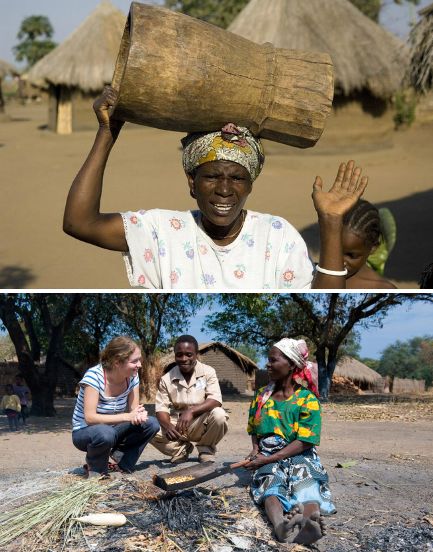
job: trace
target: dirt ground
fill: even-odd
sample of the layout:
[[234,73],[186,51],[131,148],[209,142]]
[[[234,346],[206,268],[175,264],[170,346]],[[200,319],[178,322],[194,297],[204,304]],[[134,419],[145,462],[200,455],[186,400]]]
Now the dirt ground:
[[[77,132],[69,136],[59,136],[44,129],[47,119],[47,105],[8,105],[7,110],[10,120],[0,121],[0,157],[2,196],[0,208],[0,289],[128,288],[128,282],[120,254],[95,248],[66,236],[61,229],[63,210],[68,189],[94,139],[94,131]],[[423,267],[433,260],[430,241],[433,231],[431,208],[433,201],[433,183],[431,153],[433,129],[432,125],[395,133],[392,147],[360,151],[347,145],[343,153],[322,151],[320,143],[309,152],[282,146],[268,156],[263,173],[255,185],[246,207],[283,216],[301,231],[312,249],[317,243],[317,225],[310,195],[313,178],[318,174],[330,185],[340,161],[354,158],[370,177],[370,185],[365,197],[379,206],[389,206],[397,219],[398,241],[387,265],[387,276],[402,288],[415,287]],[[114,150],[108,167],[102,204],[104,212],[156,207],[186,209],[196,207],[187,191],[185,177],[181,169],[179,141],[181,134],[130,125],[122,133]]]
[[[328,535],[318,543],[318,550],[324,552],[351,552],[358,550],[369,552],[425,552],[433,550],[433,506],[432,495],[433,465],[431,461],[433,453],[433,396],[419,398],[382,399],[372,396],[357,397],[324,404],[323,434],[319,453],[330,477],[331,490],[339,512],[327,519]],[[79,473],[84,455],[71,445],[70,426],[72,399],[62,399],[56,403],[58,417],[51,419],[30,418],[27,429],[9,434],[5,417],[0,417],[0,463],[2,475],[0,486],[0,505],[10,507],[16,500],[29,500],[38,492],[55,488],[59,483],[59,478],[68,472]],[[250,442],[245,430],[249,398],[243,397],[236,399],[232,397],[223,403],[230,416],[230,430],[219,446],[218,461],[222,463],[240,460],[250,451]],[[249,475],[244,469],[204,484],[210,488],[222,488],[239,496],[251,507],[247,489]],[[151,474],[169,467],[159,452],[150,446],[145,449],[134,477],[141,481],[148,481]],[[269,526],[263,525],[263,538],[270,539],[266,550],[274,550]],[[117,536],[117,547],[105,547],[99,544],[98,550],[124,551]],[[356,462],[351,467],[341,468],[336,465],[350,461]],[[279,549],[293,550],[293,545],[279,545]],[[194,452],[188,465],[192,465],[196,460]],[[250,545],[249,550],[259,550]],[[151,550],[145,546],[139,550]]]

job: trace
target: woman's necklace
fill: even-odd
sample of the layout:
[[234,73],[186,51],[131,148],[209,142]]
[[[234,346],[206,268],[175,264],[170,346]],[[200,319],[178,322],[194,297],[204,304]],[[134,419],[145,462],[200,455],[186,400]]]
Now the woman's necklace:
[[206,230],[201,219],[201,225],[206,234],[213,240],[223,240],[235,238],[241,232],[246,216],[246,211],[242,210],[240,217],[241,221],[239,228],[233,233],[226,236],[217,236],[213,235]]

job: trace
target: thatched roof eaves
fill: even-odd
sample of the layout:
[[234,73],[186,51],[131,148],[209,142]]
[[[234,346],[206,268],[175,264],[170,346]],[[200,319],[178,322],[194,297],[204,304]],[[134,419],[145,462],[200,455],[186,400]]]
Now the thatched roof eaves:
[[349,356],[345,356],[338,362],[333,375],[346,377],[357,382],[371,384],[381,379],[381,375],[356,359]]
[[1,59],[0,60],[0,78],[2,79],[7,76],[19,76],[20,72],[11,64]]
[[[199,354],[202,354],[211,349],[216,348],[221,350],[243,370],[247,375],[252,375],[258,368],[257,364],[253,362],[250,358],[244,355],[235,349],[221,342],[216,341],[212,341],[204,344],[199,344]],[[164,372],[170,369],[175,365],[174,352],[170,352],[159,359],[160,364],[164,371]]]
[[413,28],[410,33],[409,39],[410,49],[410,63],[407,74],[410,84],[419,92],[426,93],[433,88],[433,3],[419,12],[422,17],[418,23]]
[[378,98],[389,98],[400,86],[408,60],[408,52],[403,42],[363,14],[347,0],[251,0],[234,20],[228,29],[233,32],[258,43],[271,42],[274,46],[289,49],[326,52],[331,56],[334,66],[336,92],[346,95],[366,89]]
[[427,16],[433,13],[433,3],[429,5],[418,11],[418,14],[421,16]]
[[80,89],[85,92],[99,92],[106,84],[111,82],[115,64],[127,16],[106,0],[104,0],[96,8],[65,41],[36,63],[27,74],[28,80],[39,85],[42,80],[56,86],[60,85]]

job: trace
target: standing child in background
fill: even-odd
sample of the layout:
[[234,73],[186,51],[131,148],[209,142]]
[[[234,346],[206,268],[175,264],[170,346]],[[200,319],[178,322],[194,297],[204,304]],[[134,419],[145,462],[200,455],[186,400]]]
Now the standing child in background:
[[379,213],[377,208],[367,201],[360,199],[351,210],[344,215],[343,220],[343,229],[342,238],[344,265],[348,272],[346,279],[346,289],[384,289],[395,288],[394,284],[384,278],[367,265],[367,260],[370,255],[378,246],[382,235],[381,230]]
[[9,427],[10,431],[18,431],[18,417],[21,410],[20,400],[18,396],[14,394],[12,385],[6,385],[6,393],[3,397],[0,407],[6,415],[8,419]]
[[18,374],[15,378],[15,384],[11,387],[13,387],[13,392],[18,396],[20,400],[21,408],[20,416],[22,420],[24,427],[26,424],[26,420],[29,416],[28,403],[30,399],[30,391],[26,384],[22,375]]

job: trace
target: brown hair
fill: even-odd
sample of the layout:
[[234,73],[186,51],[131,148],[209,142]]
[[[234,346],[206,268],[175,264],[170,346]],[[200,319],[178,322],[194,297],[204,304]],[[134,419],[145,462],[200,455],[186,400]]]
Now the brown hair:
[[102,365],[105,370],[111,370],[115,361],[117,360],[121,362],[126,361],[136,348],[140,348],[138,344],[128,336],[117,336],[108,343],[101,353],[100,360]]

